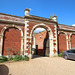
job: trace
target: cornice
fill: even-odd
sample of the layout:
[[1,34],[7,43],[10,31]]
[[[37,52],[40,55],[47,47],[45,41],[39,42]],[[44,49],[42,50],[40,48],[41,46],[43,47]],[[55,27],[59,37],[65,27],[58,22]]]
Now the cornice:
[[64,30],[62,31],[74,32],[75,32],[75,30],[69,29],[58,28],[57,27],[58,31]]
[[10,20],[2,19],[0,19],[0,23],[7,24],[12,24],[21,25],[25,25],[25,23],[23,22]]
[[35,20],[40,21],[51,23],[53,23],[57,24],[57,22],[53,21],[55,20],[50,19],[37,16],[30,15],[28,16],[24,16],[25,19],[37,21]]

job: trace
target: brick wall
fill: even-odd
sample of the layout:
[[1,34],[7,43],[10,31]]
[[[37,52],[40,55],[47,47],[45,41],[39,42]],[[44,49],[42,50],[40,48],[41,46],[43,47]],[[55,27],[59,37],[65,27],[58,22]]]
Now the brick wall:
[[16,55],[17,51],[19,51],[21,48],[21,34],[19,30],[15,28],[9,28],[5,30],[3,40],[3,55],[8,55],[9,49],[13,48],[12,49],[13,56],[14,55]]
[[[2,51],[3,55],[8,55],[8,51],[10,48],[14,49],[12,50],[16,52],[19,51],[21,48],[21,33],[18,29],[14,28],[8,28],[10,29],[6,29],[4,34],[2,47]],[[22,17],[11,15],[0,13],[0,19],[6,20],[9,21],[24,22],[24,18]],[[6,28],[6,24],[7,26],[11,25],[10,26],[14,24],[5,23],[7,22],[3,23],[0,21],[0,35],[2,30],[5,26]],[[22,29],[23,33],[24,36],[24,26],[22,25],[17,25],[18,27]],[[23,55],[24,53],[24,44],[23,45]],[[15,23],[14,25],[16,25]],[[23,42],[24,43],[24,39]],[[15,54],[14,52],[13,54]]]
[[71,48],[75,48],[75,35],[72,35],[71,38]]
[[62,51],[66,51],[67,49],[67,48],[66,35],[64,33],[60,33],[58,36],[58,49],[60,54]]
[[48,38],[48,36],[47,31],[42,31],[44,32],[41,32],[35,35],[35,49],[37,44],[38,46],[38,54],[43,55],[44,55],[44,39],[47,38]]

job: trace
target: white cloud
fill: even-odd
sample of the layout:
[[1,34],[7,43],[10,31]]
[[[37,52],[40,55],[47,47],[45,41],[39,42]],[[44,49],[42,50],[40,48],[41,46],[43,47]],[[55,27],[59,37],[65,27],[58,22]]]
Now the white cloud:
[[38,33],[44,31],[46,29],[42,28],[36,28],[38,29],[34,30],[34,32]]
[[74,26],[75,26],[75,24],[71,25]]

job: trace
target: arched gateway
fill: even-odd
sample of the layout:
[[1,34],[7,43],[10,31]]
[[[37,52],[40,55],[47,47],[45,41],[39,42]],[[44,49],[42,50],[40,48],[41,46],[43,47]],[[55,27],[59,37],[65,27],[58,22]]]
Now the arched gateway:
[[[52,41],[50,39],[53,38],[53,34],[51,28],[42,23],[41,24],[37,24],[37,25],[33,26],[33,28],[32,27],[31,34],[30,34],[30,37],[31,37],[30,41],[31,40],[31,43],[32,43],[33,33],[35,29],[40,27],[46,29],[47,32],[48,32],[48,35],[49,35],[49,46],[50,48],[49,48],[49,51],[50,53],[48,53],[48,55],[45,56],[50,56],[50,54],[53,51],[53,44],[50,44],[53,43],[53,40]],[[30,52],[32,56],[32,44],[31,44],[31,50]],[[42,42],[40,41],[40,42]],[[52,42],[50,43],[50,42]],[[51,48],[52,47],[52,48]]]
[[[58,53],[57,48],[57,25],[56,18],[55,14],[53,17],[54,19],[53,20],[49,19],[41,18],[43,17],[38,17],[26,14],[29,12],[29,9],[26,9],[25,12],[25,18],[24,16],[25,20],[25,30],[26,28],[25,33],[25,48],[24,46],[25,53],[23,54],[30,55],[28,56],[32,58],[32,43],[33,33],[35,29],[41,27],[39,28],[43,28],[48,32],[49,38],[49,48],[50,46],[49,51],[50,53],[48,55],[49,57],[56,56],[57,56],[57,51]],[[38,39],[38,41],[39,41],[39,40]]]

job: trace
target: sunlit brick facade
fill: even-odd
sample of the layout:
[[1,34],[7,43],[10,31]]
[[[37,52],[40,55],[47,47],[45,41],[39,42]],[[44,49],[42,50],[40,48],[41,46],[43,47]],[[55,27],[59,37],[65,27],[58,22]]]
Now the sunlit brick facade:
[[48,39],[49,43],[49,51],[48,55],[49,57],[58,56],[58,52],[59,53],[63,51],[67,50],[73,47],[75,47],[75,27],[61,24],[58,24],[57,20],[57,16],[54,15],[52,18],[53,19],[49,19],[36,16],[30,15],[29,14],[29,9],[26,8],[25,11],[25,15],[26,16],[22,17],[11,15],[0,13],[0,55],[7,55],[10,53],[8,52],[10,48],[12,52],[12,55],[17,55],[18,51],[20,53],[18,54],[24,55],[28,55],[31,59],[32,55],[32,45],[33,47],[32,41],[34,40],[32,40],[34,36],[33,37],[33,33],[35,29],[40,27],[45,29],[47,31],[49,40]]

